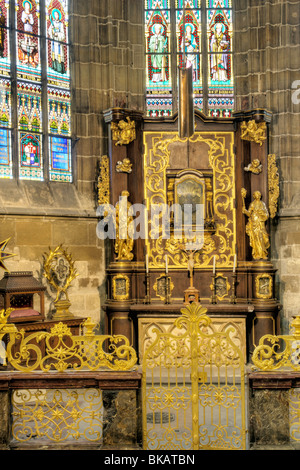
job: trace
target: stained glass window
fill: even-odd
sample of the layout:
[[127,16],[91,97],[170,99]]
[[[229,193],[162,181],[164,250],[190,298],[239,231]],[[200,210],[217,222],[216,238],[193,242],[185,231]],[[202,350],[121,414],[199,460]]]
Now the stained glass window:
[[50,135],[49,144],[50,155],[49,166],[49,172],[50,180],[55,181],[70,182],[72,179],[71,156],[71,111],[70,88],[69,52],[68,39],[68,25],[69,21],[68,4],[68,0],[46,0],[47,62],[48,92],[48,131]]
[[11,125],[12,121],[11,114],[11,76],[10,63],[11,59],[10,54],[10,40],[8,30],[10,15],[9,6],[9,2],[5,0],[0,0],[0,108],[1,106],[0,115],[0,178],[6,178],[10,179],[13,175],[12,170],[11,132]]
[[25,180],[45,180],[65,182],[72,182],[71,133],[71,102],[69,56],[69,23],[68,0],[0,0],[0,166],[0,178],[11,178],[15,176]]
[[234,84],[232,68],[232,38],[233,34],[232,19],[232,0],[145,0],[146,71],[146,103],[147,115],[151,117],[158,117],[171,116],[178,108],[178,67],[193,67],[193,78],[194,106],[209,116],[216,117],[231,117],[234,107]]

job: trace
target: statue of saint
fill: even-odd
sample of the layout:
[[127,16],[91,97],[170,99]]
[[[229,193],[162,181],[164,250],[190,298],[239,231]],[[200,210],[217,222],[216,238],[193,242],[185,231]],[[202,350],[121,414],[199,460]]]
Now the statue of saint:
[[154,33],[151,37],[149,43],[149,49],[152,54],[151,56],[152,72],[153,72],[152,81],[155,82],[165,81],[166,77],[166,57],[163,53],[167,52],[167,40],[163,34],[163,26],[159,23],[155,23],[154,28]]
[[128,201],[129,191],[122,191],[121,195],[121,199],[116,205],[116,233],[115,252],[117,255],[116,260],[122,260],[131,261],[134,256],[132,252],[134,243],[133,235],[133,224],[131,223],[133,220],[133,216],[127,215],[132,204]]
[[[261,199],[261,194],[259,191],[255,191],[253,195],[254,199],[247,210],[243,202],[243,213],[248,216],[249,220],[246,226],[246,232],[250,239],[250,245],[252,248],[252,253],[253,259],[268,259],[268,249],[270,246],[269,236],[266,230],[265,223],[269,219],[269,214],[267,208],[265,204]],[[242,195],[244,200],[246,195],[246,191],[242,189]]]

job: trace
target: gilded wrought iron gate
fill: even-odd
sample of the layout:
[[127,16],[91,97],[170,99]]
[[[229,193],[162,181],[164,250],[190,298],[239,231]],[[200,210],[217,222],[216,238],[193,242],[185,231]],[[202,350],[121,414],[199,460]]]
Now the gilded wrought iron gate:
[[142,398],[143,402],[143,449],[154,450],[202,450],[246,449],[245,401],[246,403],[245,385],[244,358],[239,349],[230,338],[230,331],[209,334],[208,326],[211,321],[206,314],[207,310],[198,304],[194,303],[182,309],[182,316],[176,319],[174,325],[177,329],[178,335],[156,331],[157,337],[144,353],[143,360]]

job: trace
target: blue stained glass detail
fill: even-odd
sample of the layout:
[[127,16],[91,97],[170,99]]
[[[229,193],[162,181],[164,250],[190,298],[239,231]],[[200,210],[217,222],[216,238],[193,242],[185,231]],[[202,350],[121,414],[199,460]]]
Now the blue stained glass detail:
[[6,129],[0,129],[0,178],[12,179],[12,168],[11,145],[11,131]]
[[49,137],[50,157],[50,181],[71,182],[72,180],[71,152],[71,140],[66,138],[60,137]]

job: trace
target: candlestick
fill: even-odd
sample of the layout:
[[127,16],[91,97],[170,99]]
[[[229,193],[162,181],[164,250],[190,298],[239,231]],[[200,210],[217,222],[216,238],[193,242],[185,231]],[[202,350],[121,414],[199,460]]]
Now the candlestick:
[[148,256],[148,254],[146,254],[146,255],[146,272],[148,275],[149,271]]
[[211,302],[212,304],[216,304],[217,303],[216,290],[216,276],[215,274],[212,276],[213,280],[213,290]]
[[170,304],[170,279],[166,274],[165,279],[165,304]]
[[236,258],[237,258],[235,253],[234,258],[233,274],[234,273],[236,272]]
[[232,304],[235,304],[236,302],[236,293],[237,279],[237,275],[234,271],[232,278],[232,291],[231,300],[230,300]]
[[145,209],[145,240],[148,240],[148,211],[149,210]]
[[146,295],[144,301],[145,304],[149,304],[151,303],[150,288],[150,275],[148,271],[146,274]]

